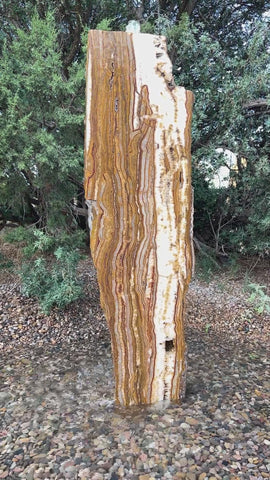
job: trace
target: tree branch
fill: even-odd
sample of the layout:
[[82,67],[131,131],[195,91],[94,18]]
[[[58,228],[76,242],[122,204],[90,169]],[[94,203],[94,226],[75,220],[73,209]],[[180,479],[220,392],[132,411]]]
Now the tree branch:
[[248,102],[243,105],[243,108],[250,109],[263,108],[267,110],[270,108],[270,103],[268,100],[261,98],[259,98]]
[[196,237],[193,237],[193,242],[195,247],[199,252],[201,254],[206,257],[218,268],[220,268],[220,266],[216,261],[211,254],[207,253],[206,249],[211,250],[212,250],[211,247],[208,246],[199,241]]

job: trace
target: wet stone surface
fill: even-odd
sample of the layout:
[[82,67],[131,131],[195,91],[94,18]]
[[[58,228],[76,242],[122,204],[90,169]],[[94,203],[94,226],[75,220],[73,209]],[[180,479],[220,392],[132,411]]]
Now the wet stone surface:
[[[268,328],[261,319],[255,320],[262,323],[261,334],[247,335],[238,328],[228,336],[225,314],[215,328],[216,308],[222,308],[222,296],[218,297],[219,306],[210,303],[214,287],[201,286],[209,313],[203,307],[199,310],[201,294],[197,280],[191,287],[187,309],[189,322],[186,331],[188,351],[187,395],[182,405],[162,404],[124,409],[116,406],[113,398],[114,382],[108,332],[104,318],[98,306],[97,286],[93,275],[90,280],[87,299],[63,313],[55,312],[49,317],[42,315],[35,302],[22,298],[16,284],[10,297],[11,284],[2,285],[1,307],[2,337],[0,389],[0,478],[29,480],[36,479],[91,479],[95,480],[140,479],[234,480],[241,479],[259,480],[270,478],[269,400],[269,363],[267,337]],[[227,316],[233,316],[228,306],[234,297],[228,291],[224,298]],[[212,319],[212,329],[206,333],[203,317]],[[239,295],[239,302],[235,304],[238,312],[244,312],[244,300]],[[53,330],[39,332],[46,325]],[[4,319],[9,316],[8,330]],[[18,308],[25,320],[19,319]],[[207,305],[206,291],[210,292]]]

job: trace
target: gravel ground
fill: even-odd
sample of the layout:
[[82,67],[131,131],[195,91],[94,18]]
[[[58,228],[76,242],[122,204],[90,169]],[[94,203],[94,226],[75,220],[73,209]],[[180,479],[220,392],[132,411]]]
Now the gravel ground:
[[49,317],[41,313],[35,301],[21,296],[19,283],[13,275],[1,278],[0,293],[0,350],[1,354],[0,393],[0,478],[30,480],[35,479],[130,480],[175,479],[202,480],[226,479],[235,480],[240,479],[261,480],[270,477],[269,398],[269,316],[256,314],[242,289],[243,280],[229,279],[227,274],[218,275],[209,284],[195,278],[190,287],[187,304],[186,335],[188,346],[188,377],[186,398],[182,404],[161,404],[153,406],[123,409],[114,406],[113,395],[114,385],[109,335],[98,301],[98,291],[94,272],[90,260],[81,265],[86,284],[85,298],[64,312],[54,311]]

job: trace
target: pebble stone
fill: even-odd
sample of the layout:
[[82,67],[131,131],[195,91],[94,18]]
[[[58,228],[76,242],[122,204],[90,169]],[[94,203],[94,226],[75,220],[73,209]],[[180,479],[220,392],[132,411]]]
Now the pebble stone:
[[[257,327],[260,321],[264,328],[255,334],[247,334],[240,329],[242,320],[239,314],[235,337],[227,328],[225,322],[232,319],[228,307],[239,313],[244,307],[243,298],[235,292],[236,286],[221,295],[213,282],[207,285],[196,279],[191,286],[187,310],[186,336],[188,347],[188,368],[186,397],[182,403],[134,407],[125,409],[115,405],[113,371],[108,329],[99,305],[96,281],[91,265],[87,264],[86,277],[89,284],[86,290],[88,296],[65,312],[54,311],[50,316],[43,315],[34,301],[21,296],[19,286],[10,283],[0,284],[0,321],[3,334],[0,360],[1,372],[0,409],[0,479],[17,480],[76,480],[164,480],[168,479],[205,480],[258,480],[270,478],[269,402],[269,367],[267,331],[267,317],[255,321]],[[215,319],[212,330],[205,332],[207,302],[207,318]],[[214,291],[219,302],[213,302]]]

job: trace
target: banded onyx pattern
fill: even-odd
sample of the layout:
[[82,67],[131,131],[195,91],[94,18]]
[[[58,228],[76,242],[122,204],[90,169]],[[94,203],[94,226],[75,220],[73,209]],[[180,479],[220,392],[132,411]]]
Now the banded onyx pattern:
[[138,33],[90,31],[88,41],[86,103],[85,164],[85,192],[89,207],[89,220],[91,224],[91,252],[97,272],[102,307],[110,328],[116,385],[116,402],[122,405],[149,404],[164,400],[178,400],[185,392],[185,347],[183,325],[184,301],[192,270],[192,205],[190,139],[191,117],[193,98],[192,93],[174,85],[171,63],[166,53],[166,41],[164,37]]

